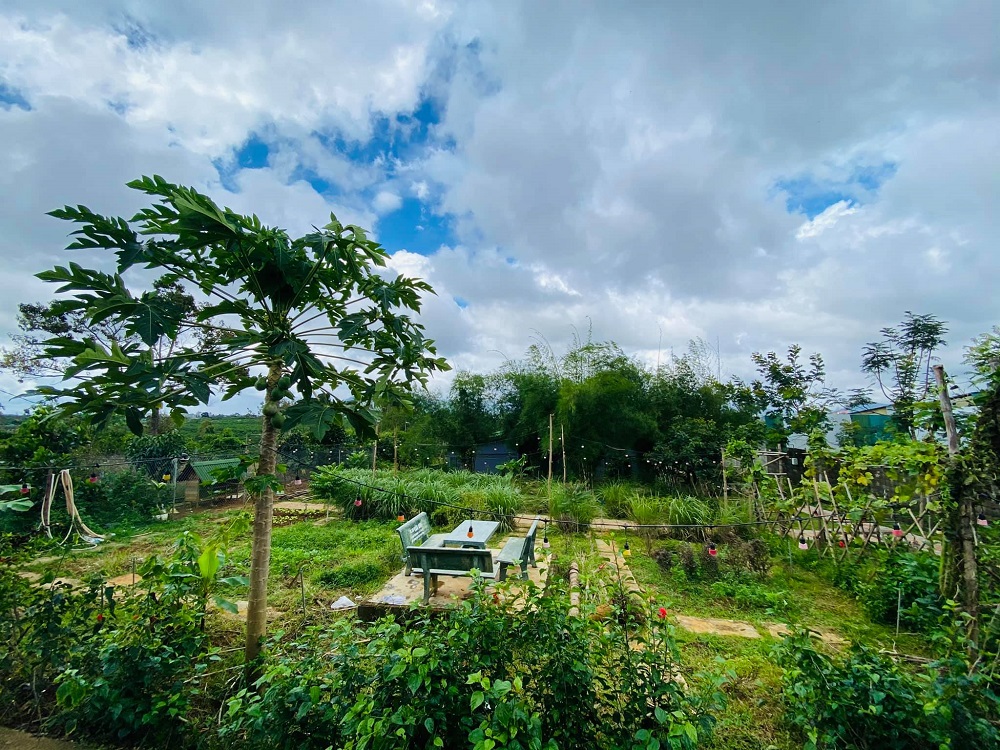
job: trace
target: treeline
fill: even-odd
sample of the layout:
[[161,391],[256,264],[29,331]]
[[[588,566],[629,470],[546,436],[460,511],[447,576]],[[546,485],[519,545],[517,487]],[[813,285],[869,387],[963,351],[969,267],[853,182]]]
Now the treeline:
[[691,484],[718,478],[722,450],[731,439],[743,440],[755,446],[765,438],[765,426],[760,417],[760,401],[751,387],[738,381],[720,382],[709,346],[694,340],[684,356],[673,356],[653,369],[624,353],[614,342],[578,342],[564,355],[557,357],[547,345],[533,344],[524,358],[508,362],[488,374],[458,372],[448,393],[415,395],[413,410],[385,412],[379,426],[383,439],[379,454],[384,457],[391,445],[402,464],[472,467],[477,446],[502,441],[522,457],[518,470],[547,476],[551,443],[553,474],[579,480],[620,477],[663,480]]

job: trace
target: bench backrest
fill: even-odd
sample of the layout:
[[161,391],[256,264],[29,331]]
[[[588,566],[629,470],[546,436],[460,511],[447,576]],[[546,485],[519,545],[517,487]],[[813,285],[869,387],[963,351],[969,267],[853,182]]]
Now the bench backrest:
[[538,526],[540,522],[540,518],[536,517],[531,525],[526,537],[526,541],[525,550],[533,550]]
[[428,548],[411,546],[407,550],[412,566],[426,571],[435,570],[463,571],[467,572],[474,568],[483,573],[494,573],[491,550],[484,549],[433,547]]
[[428,517],[426,512],[422,512],[417,515],[397,528],[401,541],[404,552],[410,547],[416,547],[421,545],[430,535],[431,529]]

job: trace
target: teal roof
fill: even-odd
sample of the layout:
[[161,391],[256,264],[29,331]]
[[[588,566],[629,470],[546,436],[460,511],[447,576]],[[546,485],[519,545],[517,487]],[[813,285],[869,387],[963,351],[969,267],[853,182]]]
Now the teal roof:
[[[213,483],[217,481],[215,474],[218,470],[228,468],[234,468],[238,467],[240,463],[239,459],[234,458],[232,459],[225,459],[201,461],[191,461],[182,473],[188,476],[188,470],[192,470],[200,482],[207,483]],[[190,479],[190,476],[184,477]]]

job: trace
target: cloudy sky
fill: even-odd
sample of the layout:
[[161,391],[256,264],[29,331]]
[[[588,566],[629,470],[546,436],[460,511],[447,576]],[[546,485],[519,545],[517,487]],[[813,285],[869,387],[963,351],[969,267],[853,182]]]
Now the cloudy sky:
[[[724,374],[751,375],[750,353],[798,344],[825,355],[833,385],[862,386],[860,347],[909,310],[936,314],[950,323],[946,365],[958,370],[964,344],[1000,320],[1000,210],[1000,4],[994,2],[585,2],[451,2],[440,0],[174,2],[7,0],[0,2],[0,167],[0,337],[15,329],[16,303],[46,299],[51,292],[32,274],[71,257],[63,250],[67,227],[43,213],[66,203],[83,203],[104,213],[128,215],[140,205],[123,183],[152,172],[208,192],[220,202],[300,233],[335,215],[372,228],[400,271],[426,278],[436,289],[421,318],[441,351],[458,369],[485,370],[520,354],[539,335],[561,352],[579,329],[651,361],[697,336],[719,346]],[[17,394],[29,386],[0,375],[0,389]]]

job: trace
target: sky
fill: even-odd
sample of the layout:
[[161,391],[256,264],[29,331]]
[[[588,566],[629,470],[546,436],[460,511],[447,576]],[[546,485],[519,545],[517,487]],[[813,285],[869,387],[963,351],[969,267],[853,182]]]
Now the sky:
[[[369,228],[392,256],[392,269],[428,280],[437,293],[425,302],[420,321],[456,370],[488,371],[542,339],[560,354],[587,331],[652,364],[699,336],[718,349],[723,376],[752,377],[751,352],[801,347],[824,355],[830,384],[847,389],[866,384],[859,369],[862,347],[910,311],[935,314],[950,325],[944,365],[959,373],[964,345],[1000,321],[1000,247],[1000,3],[912,0],[821,3],[374,0],[367,2],[304,0],[293,5],[271,1],[1,0],[0,22],[0,340],[16,330],[17,303],[51,299],[52,290],[33,274],[78,257],[65,251],[67,226],[44,213],[68,203],[127,217],[142,205],[126,181],[151,173],[208,192],[216,201],[299,235],[335,216]],[[19,411],[30,383],[0,373],[0,400],[8,412]]]

